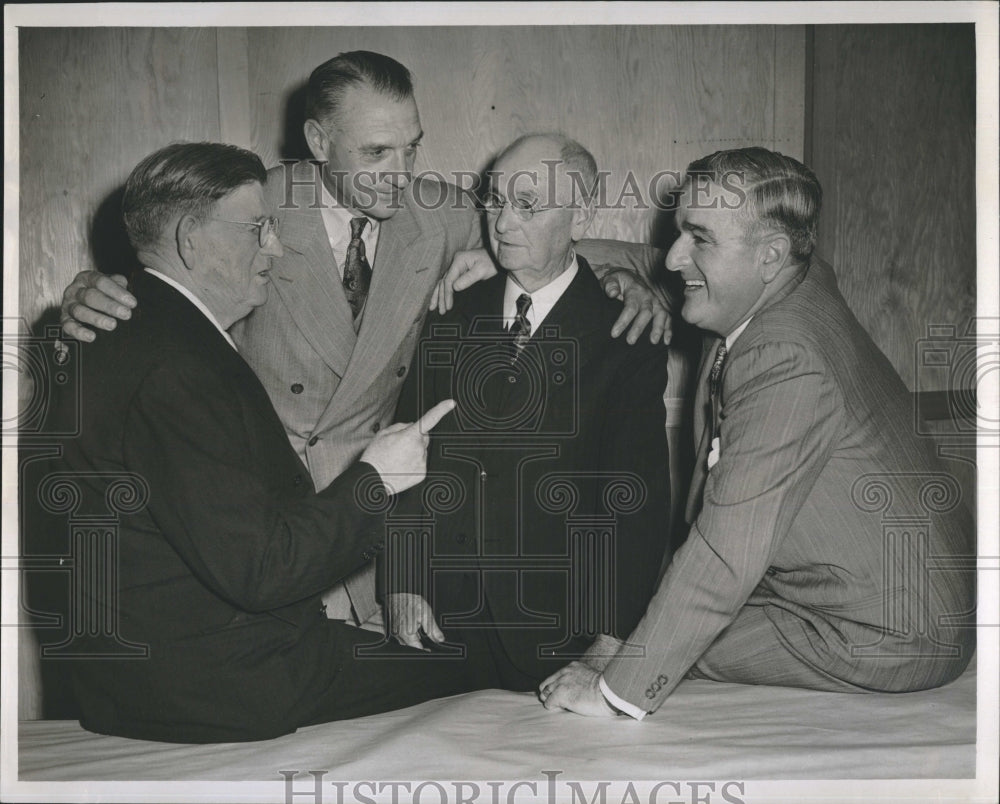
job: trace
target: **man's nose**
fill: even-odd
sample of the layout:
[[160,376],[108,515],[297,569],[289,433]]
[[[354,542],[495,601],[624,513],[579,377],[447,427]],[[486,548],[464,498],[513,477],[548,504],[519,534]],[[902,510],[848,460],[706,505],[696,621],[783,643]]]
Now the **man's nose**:
[[689,257],[687,249],[683,242],[685,235],[681,235],[674,243],[668,252],[665,259],[665,267],[671,271],[679,271],[689,264]]
[[494,223],[494,228],[498,235],[510,230],[512,222],[516,224],[517,220],[513,210],[512,206],[509,202],[504,204],[499,213],[495,218]]
[[261,250],[261,253],[269,257],[279,257],[283,256],[283,246],[278,236],[272,233]]

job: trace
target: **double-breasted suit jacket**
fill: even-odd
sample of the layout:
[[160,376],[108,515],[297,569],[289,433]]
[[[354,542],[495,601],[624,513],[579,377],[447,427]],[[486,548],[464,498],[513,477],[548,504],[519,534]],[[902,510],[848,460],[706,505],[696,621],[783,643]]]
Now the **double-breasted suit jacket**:
[[[356,459],[379,429],[390,424],[427,309],[431,291],[457,251],[480,245],[480,220],[471,197],[451,185],[418,178],[407,190],[399,210],[381,225],[370,290],[359,332],[355,327],[318,206],[322,199],[318,169],[310,162],[270,169],[264,195],[279,219],[284,255],[273,260],[269,300],[231,330],[240,351],[263,383],[295,449],[305,463],[318,490],[326,487]],[[358,620],[365,621],[376,609],[371,564],[365,572],[346,582]]]

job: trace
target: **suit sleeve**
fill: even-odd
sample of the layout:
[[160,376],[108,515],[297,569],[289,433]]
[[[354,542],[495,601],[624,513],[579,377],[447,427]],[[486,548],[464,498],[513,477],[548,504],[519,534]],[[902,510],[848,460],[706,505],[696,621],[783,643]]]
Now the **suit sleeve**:
[[667,349],[646,344],[639,344],[625,348],[622,361],[604,405],[604,422],[598,466],[604,469],[631,473],[642,486],[643,504],[632,512],[619,514],[617,528],[615,616],[615,638],[625,639],[636,627],[653,593],[670,534],[670,486],[668,476],[669,462],[666,439],[664,395],[667,379]]
[[[433,340],[434,327],[453,319],[453,314],[439,315],[432,311],[426,317],[411,366],[404,382],[396,408],[395,422],[412,422],[417,420],[429,409],[447,397],[434,383],[434,372],[425,370],[421,363],[421,346]],[[407,573],[398,566],[390,566],[390,562],[401,562],[408,559],[401,555],[390,556],[388,551],[378,551],[376,561],[376,596],[381,601],[389,594],[407,592],[426,596],[427,590],[414,585],[414,578],[422,577],[422,573]],[[424,510],[423,495],[426,487],[425,483],[420,483],[395,496],[392,507],[392,515],[412,523],[423,520],[427,515]],[[453,427],[454,413],[445,417],[431,433],[431,447],[428,453],[428,474],[433,471],[433,448],[437,435]],[[428,557],[417,557],[416,560],[424,560]]]
[[767,343],[731,356],[724,374],[720,434],[720,460],[709,473],[702,510],[684,545],[676,553],[630,642],[645,646],[644,658],[617,656],[604,671],[604,680],[616,696],[646,711],[656,710],[716,637],[733,620],[767,570],[776,551],[831,454],[843,414],[842,395],[817,358],[797,344]]
[[127,466],[145,478],[150,488],[149,512],[161,531],[203,584],[238,607],[254,612],[274,609],[316,594],[366,561],[365,554],[377,549],[384,539],[383,517],[363,510],[357,500],[385,491],[373,467],[359,461],[321,493],[295,497],[269,486],[253,468],[261,458],[250,453],[248,428],[258,421],[246,418],[246,404],[226,381],[204,365],[171,363],[153,369],[144,379],[130,404],[123,430],[123,452]]

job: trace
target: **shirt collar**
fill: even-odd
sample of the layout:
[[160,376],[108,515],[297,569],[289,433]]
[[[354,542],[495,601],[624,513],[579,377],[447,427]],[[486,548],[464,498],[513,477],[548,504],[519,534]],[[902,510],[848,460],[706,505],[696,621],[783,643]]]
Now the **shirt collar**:
[[[325,185],[321,185],[322,206],[320,211],[326,233],[339,271],[342,275],[347,249],[350,242],[350,224],[352,219],[359,216],[337,200]],[[367,259],[373,267],[380,229],[380,221],[368,217],[368,224],[362,233]]]
[[[576,253],[572,253],[567,269],[545,286],[527,295],[531,297],[532,303],[526,315],[533,333],[544,320],[576,276],[579,269]],[[516,299],[526,291],[508,275],[506,282],[503,306],[504,326],[509,328],[516,314]]]
[[725,338],[725,343],[727,351],[731,349],[734,342],[739,337],[749,324],[753,317],[753,316],[747,319],[741,324],[731,333]]
[[186,297],[197,308],[201,311],[234,349],[238,349],[229,333],[222,327],[217,319],[207,306],[189,289],[174,279],[163,273],[148,267],[143,268],[147,273],[155,276],[173,287]]

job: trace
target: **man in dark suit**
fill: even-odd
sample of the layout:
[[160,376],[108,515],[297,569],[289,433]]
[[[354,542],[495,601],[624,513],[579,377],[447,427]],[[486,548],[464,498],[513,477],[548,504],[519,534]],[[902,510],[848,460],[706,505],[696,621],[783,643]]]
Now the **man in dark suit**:
[[666,383],[667,350],[645,342],[631,347],[608,334],[619,307],[604,294],[585,260],[573,251],[592,221],[597,170],[592,156],[576,142],[558,135],[536,135],[519,138],[497,158],[485,206],[492,250],[503,272],[457,295],[451,312],[428,322],[397,415],[414,415],[453,395],[461,412],[432,437],[427,491],[404,494],[393,514],[401,530],[424,532],[427,540],[391,554],[386,563],[390,631],[404,644],[420,647],[422,638],[464,653],[477,685],[527,691],[570,658],[585,657],[590,666],[602,667],[636,624],[652,592],[669,539],[669,489],[663,394]]
[[835,691],[910,691],[938,686],[953,680],[966,668],[974,648],[974,527],[956,480],[944,472],[930,445],[914,434],[910,396],[896,372],[849,310],[828,267],[812,258],[822,193],[815,176],[796,160],[759,148],[715,153],[690,165],[676,218],[680,235],[667,257],[667,268],[680,272],[686,286],[683,318],[715,336],[703,362],[695,408],[699,456],[687,508],[691,533],[672,561],[630,642],[645,648],[643,657],[617,656],[600,673],[576,663],[543,682],[540,695],[546,706],[602,716],[621,710],[637,718],[657,709],[685,675],[745,683],[788,685]]
[[[117,628],[89,640],[89,658],[76,662],[74,680],[84,728],[103,733],[165,741],[202,742],[266,739],[295,730],[298,726],[398,708],[469,688],[454,662],[428,661],[423,654],[354,657],[356,645],[373,640],[369,633],[323,617],[320,592],[382,550],[385,528],[377,500],[421,481],[429,426],[449,407],[438,408],[419,425],[387,427],[334,482],[317,494],[258,378],[237,351],[226,330],[267,299],[271,260],[283,252],[263,194],[264,169],[256,155],[233,146],[205,143],[170,146],[146,158],[130,175],[122,204],[126,225],[143,267],[130,288],[141,304],[130,321],[83,349],[80,360],[80,435],[66,442],[60,477],[78,487],[77,516],[103,512],[128,486],[131,504],[119,509],[117,552],[99,560],[116,562],[118,585],[94,615]],[[121,644],[137,647],[139,656],[99,658]]]
[[[377,432],[390,423],[433,292],[443,272],[455,261],[457,270],[492,263],[482,248],[479,218],[471,195],[435,178],[413,176],[414,162],[423,134],[409,70],[394,59],[379,53],[355,50],[330,59],[313,70],[307,86],[303,135],[316,161],[281,165],[269,171],[264,190],[270,214],[281,218],[284,253],[273,260],[273,291],[266,302],[232,329],[234,341],[266,389],[291,441],[319,490],[325,488],[358,457]],[[95,337],[72,318],[110,330],[135,302],[114,281],[95,272],[83,272],[66,290],[62,311],[67,334],[89,340]],[[658,340],[665,328],[666,308],[629,270],[602,274],[608,293],[627,292],[614,332],[620,333],[635,316],[628,338],[633,342],[652,318],[651,337]],[[369,565],[325,596],[328,616],[360,623],[380,618],[374,595],[373,567]]]

